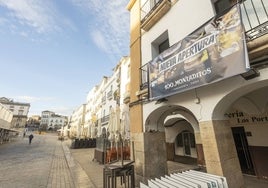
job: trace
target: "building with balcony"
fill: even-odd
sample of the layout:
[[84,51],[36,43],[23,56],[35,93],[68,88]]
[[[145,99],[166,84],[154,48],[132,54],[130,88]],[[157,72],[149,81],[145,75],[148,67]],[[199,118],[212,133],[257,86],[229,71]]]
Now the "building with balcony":
[[11,122],[13,118],[13,113],[6,107],[0,103],[0,144],[1,144],[9,140],[9,138],[12,134],[14,131],[11,126]]
[[130,76],[129,72],[130,58],[127,56],[122,57],[115,67],[111,76],[110,77],[104,76],[101,83],[96,86],[88,93],[87,100],[87,108],[92,110],[87,110],[86,116],[93,121],[97,132],[96,136],[98,137],[102,135],[107,135],[109,131],[108,124],[110,118],[111,110],[118,107],[120,110],[120,116],[122,119],[122,114],[128,109],[129,97],[129,92],[130,92],[129,88]]
[[[44,130],[57,131],[57,130],[62,128],[67,125],[68,121],[68,117],[66,116],[59,115],[54,112],[46,110],[41,112],[41,116],[39,130]],[[32,122],[38,121],[32,118]],[[30,126],[32,124],[28,124],[30,125],[28,126],[33,128],[34,127]],[[38,118],[38,117],[39,116],[35,117]]]
[[70,131],[70,136],[73,138],[83,138],[87,137],[87,128],[85,128],[85,120],[86,104],[83,104],[78,107],[78,108],[74,110],[71,116]]
[[[108,125],[110,118],[112,109],[119,108],[119,115],[121,120],[125,121],[128,114],[128,110],[130,90],[130,58],[127,56],[123,56],[114,68],[111,76],[105,76],[104,75],[100,83],[91,88],[87,95],[86,102],[83,106],[84,110],[84,117],[81,112],[82,107],[81,106],[75,110],[73,112],[71,116],[70,130],[73,137],[77,137],[81,132],[79,126],[83,121],[84,127],[84,136],[92,138],[100,137],[104,137],[108,136],[109,129]],[[124,132],[125,137],[129,138],[129,123],[127,123],[126,128]]]
[[55,112],[50,111],[46,110],[44,111],[42,111],[41,114],[40,127],[38,127],[42,130],[47,130],[49,125],[49,117],[55,114]]
[[29,129],[29,127],[34,130],[37,129],[41,128],[40,127],[41,117],[40,115],[32,115],[32,116],[28,118],[27,122],[27,126]]
[[98,86],[95,86],[88,92],[86,101],[85,118],[85,126],[86,126],[88,130],[88,134],[87,134],[89,138],[95,138],[97,133],[97,125],[96,108],[96,104],[95,97],[97,96],[93,95],[98,92]]
[[47,130],[51,130],[56,131],[63,128],[67,125],[68,119],[66,116],[64,116],[56,114],[51,114],[53,115],[49,116],[48,121],[48,126]]
[[199,1],[189,0],[130,0],[127,7],[130,12],[130,56],[131,60],[130,105],[131,139],[134,143],[134,149],[136,176],[136,181],[145,183],[147,179],[161,176],[167,174],[167,161],[195,164],[204,168],[208,173],[225,176],[230,187],[243,187],[243,173],[266,179],[268,175],[268,164],[264,158],[268,151],[268,141],[265,134],[268,130],[268,100],[266,96],[268,89],[267,47],[268,2],[262,0],[258,1],[208,0]]
[[30,103],[15,102],[14,100],[3,97],[0,98],[0,103],[3,105],[13,113],[13,117],[11,123],[11,128],[23,128],[26,126],[27,122],[28,114],[30,107]]

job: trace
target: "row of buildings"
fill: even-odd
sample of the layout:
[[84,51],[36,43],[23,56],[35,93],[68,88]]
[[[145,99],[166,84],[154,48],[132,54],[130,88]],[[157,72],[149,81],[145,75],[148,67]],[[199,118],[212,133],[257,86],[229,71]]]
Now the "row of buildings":
[[4,97],[0,97],[0,104],[4,106],[12,115],[12,117],[10,123],[9,128],[24,128],[27,123],[28,118],[28,114],[30,107],[30,103],[24,103],[15,101],[12,99],[11,99]]
[[[75,109],[69,120],[69,136],[78,138],[107,136],[112,140],[119,135],[131,140],[131,155],[135,162],[135,179],[137,184],[151,178],[167,175],[167,161],[173,161],[183,163],[190,163],[205,168],[208,173],[225,176],[230,188],[244,187],[243,173],[263,179],[268,179],[268,163],[266,159],[268,155],[268,100],[267,96],[268,90],[268,29],[268,2],[263,0],[254,1],[248,0],[239,1],[235,0],[130,0],[127,7],[130,13],[130,56],[122,58],[115,68],[112,77],[103,77],[100,83],[91,89],[86,98],[86,102]],[[112,120],[117,121],[118,127],[110,127]]]
[[49,130],[56,131],[62,128],[68,124],[68,117],[66,116],[59,115],[54,112],[50,111],[42,111],[41,115],[36,115],[29,117],[28,116],[29,111],[30,107],[30,103],[19,102],[5,97],[1,97],[0,100],[0,137],[0,142],[2,143],[6,141],[15,134],[21,131],[34,130],[38,130],[45,131]]
[[[129,138],[129,123],[128,119],[129,113],[129,105],[130,89],[129,85],[130,81],[130,58],[126,56],[121,58],[121,59],[113,70],[113,74],[110,76],[104,76],[99,84],[94,87],[88,92],[85,104],[81,104],[78,108],[74,110],[70,118],[69,125],[69,136],[75,138],[87,138],[106,137],[111,136],[112,132],[115,136],[116,131],[126,138]],[[111,127],[112,122],[110,121],[114,121],[117,126],[115,127]]]
[[0,97],[0,144],[7,142],[13,137],[17,136],[20,130],[24,130],[25,126],[27,125],[28,119],[28,114],[30,107],[30,103],[26,103],[18,102],[8,98],[4,97]]
[[13,130],[12,133],[11,132],[11,122],[13,117],[13,113],[5,106],[0,103],[0,144],[4,143],[4,142],[8,141],[9,138],[11,133],[12,135],[13,134]]

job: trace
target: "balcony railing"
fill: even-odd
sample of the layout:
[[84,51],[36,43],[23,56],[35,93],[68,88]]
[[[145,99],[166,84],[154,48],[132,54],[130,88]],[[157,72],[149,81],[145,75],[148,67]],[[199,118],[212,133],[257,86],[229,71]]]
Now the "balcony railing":
[[141,73],[141,81],[140,90],[142,90],[148,87],[148,64],[143,65],[140,69]]
[[[245,0],[240,3],[240,7],[242,16],[242,21],[245,28],[246,38],[246,39],[248,43],[258,38],[263,36],[268,33],[268,0]],[[141,81],[140,90],[142,90],[148,87],[148,64],[146,64],[141,67],[140,66],[141,76]],[[145,9],[145,5],[144,5],[143,9],[146,10],[149,8]],[[146,3],[152,2],[148,0]],[[155,3],[154,5],[156,6],[159,4]],[[152,6],[150,10],[154,10]],[[159,0],[158,3],[161,3],[161,0]],[[147,11],[148,14],[151,11]]]
[[102,100],[102,104],[104,104],[106,101],[106,95],[103,96],[101,102]]
[[146,31],[147,31],[159,20],[163,17],[170,8],[171,6],[171,0],[146,0],[142,6],[141,7],[141,27]]
[[164,0],[147,0],[143,5],[141,8],[141,19],[142,21],[148,17],[151,12],[154,12],[152,11],[156,9],[156,7]]
[[101,123],[103,124],[108,122],[110,117],[111,116],[107,115],[101,118]]
[[108,99],[112,99],[113,95],[112,90],[111,90],[107,93],[107,97]]
[[268,1],[266,0],[246,0],[242,2],[240,6],[241,10],[243,23],[246,31],[247,41],[250,41],[262,36],[268,33]]

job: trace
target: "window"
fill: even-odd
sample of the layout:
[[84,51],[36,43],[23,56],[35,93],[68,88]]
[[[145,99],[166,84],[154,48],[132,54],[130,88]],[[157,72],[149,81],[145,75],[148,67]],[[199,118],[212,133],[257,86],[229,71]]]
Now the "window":
[[159,45],[159,54],[163,52],[164,51],[169,48],[169,39],[166,39],[165,41],[160,44]]
[[195,148],[196,142],[195,144],[195,139],[194,134],[188,131],[189,130],[185,130],[183,131],[177,135],[176,140],[177,147],[183,148],[183,155],[187,156],[191,156],[192,150],[191,152],[191,148]]
[[215,1],[214,2],[215,10],[217,14],[221,14],[226,10],[238,2],[242,1],[240,0],[217,0]]
[[140,69],[141,73],[141,82],[140,89],[142,90],[148,87],[148,64],[143,65]]
[[158,56],[158,55],[164,51],[169,48],[169,44],[168,31],[166,31],[163,33],[151,43],[152,53],[152,59],[153,59]]
[[19,110],[18,113],[18,115],[23,115],[23,110]]
[[102,117],[105,117],[105,110],[103,110]]
[[185,144],[185,140],[189,139],[187,140],[189,140],[189,144],[191,148],[195,148],[196,142],[195,144],[195,139],[194,134],[190,132],[185,130],[186,131],[183,131],[179,134],[178,134],[176,138],[178,148],[179,147],[183,147]]

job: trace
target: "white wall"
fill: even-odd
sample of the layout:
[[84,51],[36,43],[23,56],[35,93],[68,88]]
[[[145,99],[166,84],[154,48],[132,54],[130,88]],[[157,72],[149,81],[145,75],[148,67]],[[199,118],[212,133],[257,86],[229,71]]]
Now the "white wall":
[[162,17],[160,21],[159,21],[147,32],[143,32],[141,40],[142,46],[141,48],[142,52],[142,65],[148,63],[152,58],[151,43],[159,36],[167,30],[168,30],[169,42],[171,46],[181,40],[186,36],[191,33],[214,16],[214,11],[210,0],[180,0],[172,6],[168,13]]

